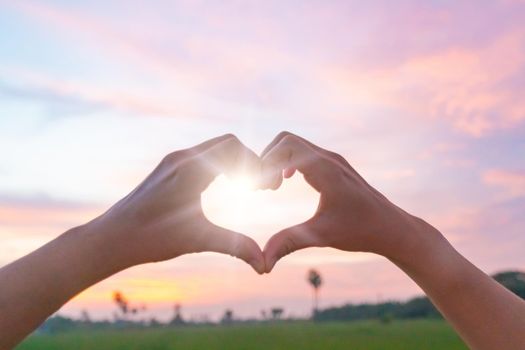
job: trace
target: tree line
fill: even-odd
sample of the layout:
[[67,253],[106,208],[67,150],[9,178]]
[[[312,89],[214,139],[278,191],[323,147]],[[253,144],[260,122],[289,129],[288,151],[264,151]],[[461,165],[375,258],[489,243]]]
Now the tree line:
[[[337,307],[333,307],[315,311],[313,319],[317,321],[347,321],[373,319],[377,319],[384,322],[388,322],[393,319],[432,318],[438,318],[442,317],[438,310],[434,306],[427,297],[417,297],[404,302],[399,302],[393,301],[378,303],[349,304]],[[492,276],[494,279],[523,299],[525,299],[525,273],[517,271],[509,271],[498,273]]]
[[[213,322],[206,318],[199,320],[187,320],[183,317],[181,303],[174,304],[174,316],[168,323],[162,323],[153,318],[146,319],[140,316],[148,309],[144,304],[137,305],[131,304],[121,292],[115,292],[112,297],[117,309],[112,320],[98,321],[92,321],[85,310],[79,319],[73,319],[57,315],[50,318],[39,328],[39,332],[52,333],[82,329],[109,329],[150,328],[178,326],[227,325],[243,323],[243,324],[268,322],[296,321],[301,319],[284,317],[284,309],[280,307],[274,307],[268,310],[262,310],[259,318],[244,319],[236,318],[233,309],[226,309],[219,322]],[[319,309],[318,304],[320,291],[323,281],[319,272],[312,269],[307,272],[307,281],[313,289],[312,312],[311,319],[318,322],[333,321],[378,320],[386,324],[395,319],[436,318],[443,317],[427,297],[416,297],[404,302],[396,301],[389,301],[377,303],[348,304],[341,306]],[[491,276],[497,281],[520,297],[525,299],[525,273],[517,271],[507,271]]]

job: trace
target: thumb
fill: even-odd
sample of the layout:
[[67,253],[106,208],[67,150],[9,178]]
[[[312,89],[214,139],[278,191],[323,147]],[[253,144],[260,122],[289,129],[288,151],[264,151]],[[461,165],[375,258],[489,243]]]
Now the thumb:
[[264,256],[267,273],[271,272],[276,262],[284,256],[301,249],[318,246],[318,244],[315,232],[313,229],[313,221],[312,219],[301,224],[287,228],[273,235],[266,244],[264,251]]
[[264,258],[261,250],[257,243],[251,238],[243,234],[225,229],[209,222],[208,233],[205,240],[201,244],[201,251],[217,252],[230,255],[240,259],[251,265],[256,272],[260,274],[264,273],[265,267]]

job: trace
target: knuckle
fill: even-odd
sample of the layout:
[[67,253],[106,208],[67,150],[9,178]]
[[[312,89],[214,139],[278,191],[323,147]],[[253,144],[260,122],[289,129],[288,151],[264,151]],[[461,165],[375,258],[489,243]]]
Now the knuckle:
[[292,135],[294,135],[290,132],[286,131],[282,131],[277,135],[277,139],[281,139],[287,136]]
[[232,134],[227,134],[231,136],[225,138],[221,143],[222,144],[221,147],[232,148],[239,148],[242,144],[238,137]]
[[322,156],[318,158],[317,162],[319,166],[319,175],[323,177],[331,182],[338,183],[343,180],[344,177],[346,177],[346,172],[344,167],[336,160],[330,157]]
[[193,173],[199,169],[201,162],[200,163],[196,157],[190,157],[179,161],[177,164],[177,170],[180,174],[184,174],[184,175]]
[[223,135],[223,141],[221,142],[236,143],[240,143],[240,141],[237,136],[231,133],[228,133]]
[[347,162],[345,158],[339,154],[335,152],[331,151],[327,151],[330,156],[336,160],[344,164],[348,163]]
[[288,134],[282,138],[281,142],[286,145],[290,145],[298,142],[298,138],[297,136],[290,133],[291,134]]
[[325,167],[331,178],[335,181],[339,181],[345,177],[346,177],[346,173],[343,167],[336,163],[329,167]]
[[172,164],[180,162],[181,160],[185,158],[186,152],[185,150],[177,150],[179,151],[175,151],[168,154],[163,158],[163,162],[165,163]]

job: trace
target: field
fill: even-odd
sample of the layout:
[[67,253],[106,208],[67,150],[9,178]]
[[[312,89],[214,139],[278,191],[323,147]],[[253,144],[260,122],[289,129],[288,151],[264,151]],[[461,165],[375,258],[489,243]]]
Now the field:
[[150,349],[154,350],[173,349],[229,349],[233,350],[282,349],[290,350],[297,349],[305,350],[312,349],[335,349],[371,350],[400,349],[406,350],[417,349],[468,349],[445,322],[438,320],[418,320],[416,321],[397,321],[387,324],[376,322],[326,323],[316,324],[304,322],[245,325],[169,328],[149,330],[114,330],[73,332],[54,335],[33,335],[19,346],[17,350],[39,350],[64,349],[85,350]]

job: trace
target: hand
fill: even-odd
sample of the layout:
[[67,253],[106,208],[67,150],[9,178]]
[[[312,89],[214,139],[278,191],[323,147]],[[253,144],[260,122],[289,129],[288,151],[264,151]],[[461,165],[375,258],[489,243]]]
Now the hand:
[[421,221],[403,211],[367,183],[348,163],[342,156],[323,149],[293,134],[283,132],[277,136],[261,155],[262,160],[263,188],[278,189],[284,178],[290,178],[296,170],[303,174],[306,181],[321,194],[318,208],[313,217],[304,223],[285,229],[274,235],[267,243],[264,250],[267,272],[271,271],[277,261],[284,256],[297,250],[309,247],[332,247],[341,250],[371,252],[392,258],[403,253],[404,248],[409,249],[411,240],[410,235],[420,231],[411,229]]
[[219,173],[233,174],[239,172],[246,172],[257,176],[260,172],[260,158],[232,135],[225,135],[205,142],[192,148],[174,152],[165,157],[153,172],[134,190],[90,225],[96,225],[108,233],[129,266],[137,264],[170,259],[184,254],[208,251],[228,254],[240,258],[249,264],[259,273],[264,273],[264,260],[261,250],[254,240],[244,235],[217,226],[208,221],[203,213],[200,200],[201,193]]

